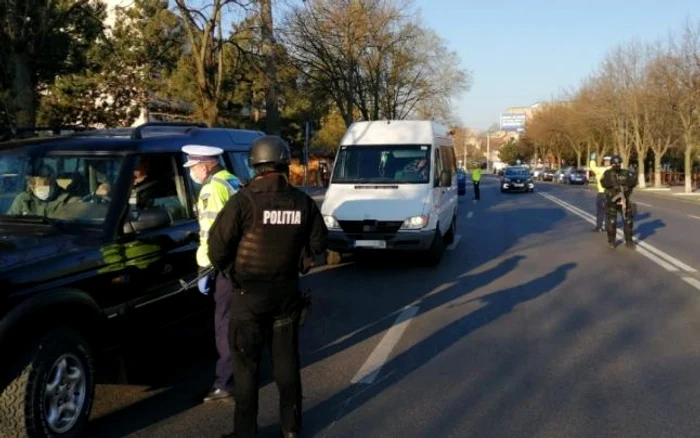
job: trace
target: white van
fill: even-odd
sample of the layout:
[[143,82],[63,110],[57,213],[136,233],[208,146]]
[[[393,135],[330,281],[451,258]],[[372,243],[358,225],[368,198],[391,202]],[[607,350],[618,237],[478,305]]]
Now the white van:
[[403,121],[382,121],[356,122],[349,127],[340,144],[330,182],[321,210],[329,232],[329,249],[336,253],[355,253],[368,250],[422,251],[427,264],[438,265],[446,245],[454,241],[458,209],[456,158],[449,130],[440,124],[429,121]]

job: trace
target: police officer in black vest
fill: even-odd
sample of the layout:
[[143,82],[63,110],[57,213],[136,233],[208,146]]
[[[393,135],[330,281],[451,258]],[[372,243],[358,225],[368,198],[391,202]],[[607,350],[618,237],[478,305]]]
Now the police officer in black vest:
[[630,197],[634,188],[637,184],[637,177],[635,173],[627,169],[621,168],[622,160],[618,155],[611,157],[611,168],[605,171],[603,175],[601,184],[605,190],[607,211],[607,224],[608,244],[611,249],[615,248],[617,224],[617,217],[619,213],[623,216],[625,244],[628,248],[635,249],[635,244],[632,237],[633,233],[633,223],[634,209]]
[[235,283],[231,304],[231,321],[230,340],[234,366],[235,396],[234,433],[223,437],[245,438],[255,436],[257,432],[259,370],[262,351],[266,344],[270,345],[275,379],[279,389],[282,436],[286,438],[298,437],[301,429],[302,393],[299,363],[298,342],[299,317],[303,301],[301,296],[299,282],[300,257],[310,250],[317,254],[325,251],[328,232],[320,212],[312,198],[290,185],[288,178],[290,158],[289,147],[280,137],[266,136],[256,140],[251,147],[249,161],[257,175],[246,187],[240,189],[227,203],[212,226],[208,240],[210,261],[217,270],[224,272]]

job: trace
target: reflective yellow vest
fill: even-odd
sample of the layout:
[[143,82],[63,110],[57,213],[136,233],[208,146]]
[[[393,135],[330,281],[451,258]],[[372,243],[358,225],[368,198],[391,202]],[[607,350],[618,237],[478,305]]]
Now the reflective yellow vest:
[[234,195],[240,187],[240,181],[237,177],[225,170],[221,170],[212,176],[202,187],[200,192],[197,206],[198,212],[198,218],[200,229],[200,245],[196,253],[197,262],[200,267],[208,267],[210,263],[208,256],[208,242],[209,232],[218,214],[222,209],[230,197]]
[[595,160],[591,160],[589,164],[589,169],[594,173],[596,180],[598,193],[603,193],[606,191],[602,185],[602,180],[604,172],[610,168],[607,167],[598,166]]
[[480,168],[477,168],[472,171],[472,180],[475,182],[479,182],[482,176],[482,173]]

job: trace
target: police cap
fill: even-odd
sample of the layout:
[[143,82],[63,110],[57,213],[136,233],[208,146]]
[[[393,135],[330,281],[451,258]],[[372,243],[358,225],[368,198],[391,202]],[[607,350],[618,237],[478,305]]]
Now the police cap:
[[622,164],[622,160],[620,156],[619,155],[615,155],[611,157],[610,161],[612,166],[619,166]]
[[182,152],[187,154],[188,161],[182,166],[186,167],[190,167],[203,162],[216,162],[219,155],[223,154],[224,150],[220,148],[216,147],[200,145],[189,145],[182,147]]
[[251,166],[254,166],[262,164],[289,165],[291,160],[291,156],[289,147],[283,139],[277,136],[264,136],[254,140],[249,153],[249,162]]

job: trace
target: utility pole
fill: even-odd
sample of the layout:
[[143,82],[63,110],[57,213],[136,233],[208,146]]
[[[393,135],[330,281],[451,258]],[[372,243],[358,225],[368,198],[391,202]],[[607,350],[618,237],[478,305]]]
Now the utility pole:
[[303,158],[304,166],[303,187],[306,188],[307,184],[308,163],[309,157],[309,148],[310,126],[309,121],[307,121],[305,127],[305,139],[304,146],[302,154],[303,155],[302,160]]
[[490,172],[490,131],[487,131],[487,172]]

